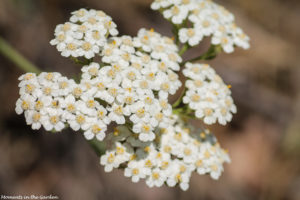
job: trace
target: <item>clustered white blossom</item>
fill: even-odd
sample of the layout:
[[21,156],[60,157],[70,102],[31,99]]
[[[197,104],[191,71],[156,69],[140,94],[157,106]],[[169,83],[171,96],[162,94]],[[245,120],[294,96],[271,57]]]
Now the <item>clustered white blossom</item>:
[[65,57],[84,57],[88,59],[93,57],[100,52],[102,48],[105,44],[109,35],[115,36],[119,33],[116,28],[116,24],[112,21],[111,17],[107,15],[102,11],[81,9],[71,13],[72,15],[69,22],[62,24],[57,25],[55,32],[55,39],[51,40],[50,45],[56,45],[58,51],[62,53],[60,54]]
[[236,113],[236,107],[231,96],[230,85],[225,85],[223,81],[220,76],[216,74],[215,70],[207,64],[200,64],[186,63],[184,68],[183,73],[188,79],[185,84],[187,90],[183,99],[183,103],[188,104],[190,109],[194,110],[197,118],[203,119],[204,123],[209,124],[209,125],[218,122],[223,125],[226,125],[226,123],[231,121],[232,117],[232,113]]
[[47,131],[55,130],[56,131],[60,131],[65,128],[67,124],[73,131],[83,130],[86,138],[91,140],[94,136],[99,140],[103,140],[107,126],[111,121],[107,115],[107,110],[90,96],[90,86],[86,83],[83,82],[78,84],[56,72],[52,73],[47,73],[43,72],[37,76],[31,72],[23,75],[18,79],[21,81],[19,85],[20,89],[20,97],[17,101],[16,106],[16,110],[17,114],[21,114],[24,112],[27,124],[32,126],[32,129],[40,129],[42,125]]
[[[82,75],[80,84],[61,76],[59,73],[42,73],[37,77],[33,74],[29,74],[21,76],[20,91],[20,98],[17,103],[17,113],[21,114],[24,109],[28,125],[34,123],[33,128],[41,128],[36,123],[43,125],[46,130],[54,129],[58,131],[62,130],[67,123],[75,132],[80,129],[84,131],[84,136],[88,139],[96,138],[101,141],[104,139],[107,126],[111,122],[118,124],[123,124],[128,123],[132,125],[132,129],[134,133],[138,134],[141,141],[153,141],[155,137],[154,129],[159,128],[164,128],[168,126],[169,122],[169,117],[172,113],[172,109],[168,101],[169,94],[173,95],[181,85],[177,74],[172,70],[179,70],[179,63],[182,59],[177,53],[177,49],[172,40],[157,33],[151,30],[140,29],[138,37],[134,38],[127,36],[109,38],[100,54],[102,57],[102,66],[94,62],[82,67]],[[28,112],[23,105],[28,100],[28,104],[35,104],[40,101],[44,105],[43,109],[36,110],[35,107],[30,107]],[[28,113],[37,112],[41,115],[40,120],[33,120],[33,115]],[[137,50],[141,47],[147,49],[151,52],[151,54]],[[152,43],[145,43],[145,39],[150,40]],[[157,46],[164,49],[161,52]],[[55,107],[50,102],[56,102]],[[55,117],[52,121],[52,112]],[[64,85],[59,81],[65,81]],[[98,103],[103,101],[105,105]],[[156,52],[151,50],[157,48]],[[23,77],[31,77],[30,79]],[[39,91],[37,95],[35,91]]]
[[124,167],[124,175],[131,178],[132,182],[137,182],[142,179],[145,179],[146,183],[149,187],[159,187],[166,183],[170,188],[178,184],[183,191],[189,189],[189,182],[192,172],[196,171],[199,175],[208,174],[214,179],[218,179],[223,170],[223,163],[231,161],[226,151],[222,149],[216,140],[208,130],[199,133],[198,135],[190,133],[191,129],[183,128],[183,124],[177,123],[169,126],[156,133],[158,137],[155,142],[149,143],[140,142],[135,134],[134,136],[127,127],[121,126],[115,129],[110,138],[107,139],[111,145],[103,156],[101,156],[101,164],[104,165],[106,172],[110,172],[115,168]]
[[[155,186],[160,187],[165,183],[171,187],[178,185],[184,190],[188,190],[191,174],[194,170],[199,174],[208,174],[214,179],[218,179],[222,172],[224,162],[230,162],[227,152],[221,148],[215,137],[207,130],[195,133],[195,129],[190,128],[175,114],[194,115],[208,124],[219,123],[224,125],[231,120],[232,116],[236,111],[229,88],[208,64],[195,64],[187,62],[182,72],[187,80],[184,85],[185,89],[180,103],[171,105],[168,100],[170,95],[174,95],[182,85],[178,75],[183,61],[178,52],[178,47],[171,38],[163,36],[151,29],[140,29],[136,37],[126,36],[116,36],[118,32],[116,25],[108,15],[101,11],[81,9],[72,13],[70,20],[64,24],[58,24],[54,32],[55,38],[50,43],[56,46],[62,56],[69,57],[76,61],[88,61],[81,69],[81,75],[79,83],[56,72],[50,73],[43,72],[38,75],[31,73],[26,73],[19,78],[20,96],[16,103],[16,113],[25,115],[26,121],[34,130],[42,127],[46,130],[58,132],[69,126],[74,131],[82,130],[84,137],[88,140],[94,139],[105,142],[107,148],[105,154],[101,156],[100,162],[107,173],[116,168],[125,168],[124,175],[131,178],[134,183],[144,178],[149,187]],[[225,52],[232,52],[235,45],[248,49],[248,37],[238,28],[234,26],[233,15],[221,7],[207,0],[156,0],[152,5],[153,10],[159,9],[163,14],[167,18],[180,28],[178,35],[181,42],[193,46],[198,44],[204,36],[212,36],[212,43],[216,45],[221,44]],[[115,125],[113,133],[108,133],[109,127]],[[193,28],[186,28],[185,24],[193,24]],[[92,59],[99,56],[98,62]],[[186,104],[182,110],[182,104]]]
[[245,49],[249,49],[249,37],[245,34],[241,28],[237,27],[234,21],[234,15],[223,7],[209,0],[155,0],[150,7],[154,10],[159,10],[165,18],[169,20],[179,28],[179,39],[181,43],[186,43],[190,46],[196,46],[202,41],[204,37],[211,37],[211,43],[214,45],[221,45],[223,49],[226,53],[232,53],[234,50],[234,45]]

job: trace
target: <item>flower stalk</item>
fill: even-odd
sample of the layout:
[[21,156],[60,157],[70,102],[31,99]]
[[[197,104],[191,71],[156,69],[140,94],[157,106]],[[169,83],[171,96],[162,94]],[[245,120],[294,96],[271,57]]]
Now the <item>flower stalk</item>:
[[0,36],[0,53],[15,64],[18,68],[26,72],[40,73],[41,71],[33,64],[29,61],[17,51],[8,43]]

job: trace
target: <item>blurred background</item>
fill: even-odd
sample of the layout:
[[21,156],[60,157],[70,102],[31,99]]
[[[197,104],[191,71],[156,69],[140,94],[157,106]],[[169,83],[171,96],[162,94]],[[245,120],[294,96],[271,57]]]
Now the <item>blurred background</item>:
[[[135,184],[129,179],[124,177],[122,170],[115,170],[111,173],[105,173],[97,156],[80,134],[66,130],[61,133],[47,133],[43,130],[33,131],[25,123],[24,116],[17,116],[14,110],[18,94],[17,79],[23,72],[8,59],[0,55],[0,146],[0,194],[11,195],[57,195],[61,199],[73,200],[116,199],[141,199],[145,200],[160,199],[187,199],[230,200],[271,199],[300,200],[300,194],[300,27],[300,0],[218,0],[218,2],[235,14],[237,23],[251,38],[251,49],[247,51],[238,49],[231,55],[220,54],[215,60],[209,62],[223,78],[226,83],[232,85],[233,96],[238,109],[232,123],[225,127],[218,125],[211,127],[223,147],[228,149],[233,163],[225,165],[225,171],[218,182],[207,176],[200,176],[195,173],[192,177],[190,188],[186,193],[177,188],[166,187],[150,189],[142,182]],[[80,70],[79,66],[64,58],[48,43],[53,37],[53,32],[56,25],[67,21],[71,11],[81,8],[91,8],[103,10],[114,19],[121,34],[135,35],[140,27],[152,28],[166,35],[171,35],[170,25],[157,13],[149,9],[152,0],[8,0],[0,0],[0,35],[28,59],[42,70],[60,72],[70,78]],[[186,54],[189,58],[206,51],[207,46],[205,41],[203,46]]]

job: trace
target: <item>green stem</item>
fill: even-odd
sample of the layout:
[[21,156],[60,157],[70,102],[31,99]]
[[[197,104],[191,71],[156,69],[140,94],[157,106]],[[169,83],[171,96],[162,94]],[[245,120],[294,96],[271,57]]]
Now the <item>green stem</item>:
[[175,39],[175,43],[179,48],[179,44],[178,31],[178,25],[177,27],[174,23],[173,25],[173,27],[172,31],[174,35]]
[[88,59],[84,58],[81,60],[78,58],[74,57],[70,57],[72,61],[73,60],[76,64],[83,65],[89,65],[92,61],[93,63],[93,59]]
[[180,57],[182,55],[188,50],[189,46],[190,45],[186,44],[180,49],[179,53]]
[[217,45],[219,46],[211,45],[207,52],[199,56],[186,61],[182,64],[184,64],[188,62],[192,62],[200,60],[210,60],[216,57],[222,50],[221,46]]
[[172,108],[175,108],[181,104],[179,103],[181,103],[186,91],[186,88],[184,88],[181,93],[179,97],[176,101],[172,106]]
[[9,44],[0,36],[0,53],[6,57],[8,59],[14,63],[17,67],[26,72],[40,73],[41,71],[35,65],[30,62],[25,58],[18,52]]
[[100,156],[104,154],[106,149],[105,147],[105,143],[103,142],[98,141],[95,137],[93,140],[90,140],[88,141],[90,146],[91,146],[98,156]]

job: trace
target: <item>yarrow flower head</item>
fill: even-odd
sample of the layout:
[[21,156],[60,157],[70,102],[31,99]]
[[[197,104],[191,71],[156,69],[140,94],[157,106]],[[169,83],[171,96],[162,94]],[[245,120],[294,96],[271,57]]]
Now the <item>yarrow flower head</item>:
[[[164,17],[174,24],[174,38],[163,36],[152,29],[141,28],[135,37],[126,35],[118,36],[117,28],[111,17],[101,11],[82,9],[73,12],[68,22],[57,25],[54,32],[55,38],[50,43],[55,46],[62,56],[70,58],[78,64],[82,64],[81,75],[74,80],[66,77],[57,72],[27,73],[19,77],[19,95],[15,110],[17,114],[24,114],[27,123],[36,131],[42,127],[48,131],[58,132],[68,127],[74,131],[81,131],[86,140],[105,143],[106,148],[100,159],[100,164],[104,166],[104,171],[109,172],[116,168],[124,168],[124,176],[131,178],[134,183],[143,179],[149,187],[160,187],[165,184],[170,187],[178,186],[183,190],[188,190],[192,171],[201,175],[208,174],[214,179],[218,179],[223,171],[223,164],[231,162],[227,152],[221,148],[215,137],[208,129],[192,127],[189,123],[189,118],[196,118],[209,125],[217,122],[224,125],[232,120],[232,114],[237,111],[231,96],[230,86],[225,85],[221,78],[212,67],[206,64],[192,63],[192,61],[210,59],[216,56],[221,48],[228,53],[232,52],[235,46],[249,48],[249,38],[234,23],[234,16],[224,8],[208,0],[156,0],[151,4],[152,9],[161,11]],[[187,49],[199,44],[205,36],[211,36],[213,45],[207,53],[189,61],[184,61],[181,56]],[[181,88],[181,95],[172,105],[169,101],[170,97],[176,94]]]
[[84,57],[90,59],[100,52],[100,51],[105,44],[109,35],[115,36],[119,33],[116,28],[116,24],[112,21],[111,17],[107,15],[102,11],[81,9],[73,12],[69,22],[62,24],[57,25],[55,32],[55,39],[51,40],[50,45],[56,45],[58,51],[62,53],[60,54],[65,57]]
[[182,122],[176,122],[176,124],[171,124],[168,127],[157,132],[157,139],[155,142],[149,143],[142,142],[133,144],[130,135],[124,137],[122,142],[114,137],[108,139],[111,146],[101,158],[101,164],[104,165],[106,171],[112,171],[113,168],[118,168],[120,165],[125,166],[124,174],[126,177],[130,177],[133,182],[137,182],[142,179],[145,179],[146,183],[149,187],[161,187],[164,183],[171,187],[179,185],[182,190],[187,190],[189,187],[189,182],[192,172],[196,171],[199,174],[208,174],[214,179],[218,179],[223,170],[223,163],[231,161],[226,151],[222,149],[216,139],[208,130],[201,131],[197,134],[191,134],[190,128],[184,128]]
[[249,38],[235,23],[233,14],[231,13],[223,7],[209,0],[155,0],[150,7],[154,10],[159,10],[165,18],[169,20],[179,28],[179,39],[181,43],[191,46],[195,46],[199,44],[204,37],[211,37],[211,43],[214,45],[220,45],[225,53],[232,53],[235,46],[241,47],[245,49],[249,49]]
[[224,125],[232,119],[232,113],[236,113],[236,107],[231,96],[230,85],[225,85],[220,76],[216,74],[215,70],[207,64],[198,64],[186,63],[183,73],[188,79],[186,82],[185,86],[187,89],[185,96],[183,98],[183,103],[190,105],[188,106],[196,113],[194,113],[197,118],[203,119],[204,123],[208,124],[212,124],[218,122]]

